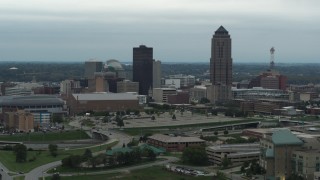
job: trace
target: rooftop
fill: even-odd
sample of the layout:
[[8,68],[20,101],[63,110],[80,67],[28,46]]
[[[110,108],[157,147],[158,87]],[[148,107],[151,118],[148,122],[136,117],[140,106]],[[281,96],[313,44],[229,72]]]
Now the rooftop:
[[88,101],[93,100],[97,101],[110,100],[138,100],[137,96],[134,95],[129,93],[88,93],[84,94],[72,94],[74,98],[80,101]]
[[147,138],[156,140],[169,143],[170,142],[203,142],[205,141],[201,139],[196,137],[188,137],[176,136],[176,137],[161,134],[157,134],[150,136]]
[[49,95],[29,95],[27,96],[0,96],[0,106],[23,106],[28,105],[32,106],[37,105],[63,105],[64,103],[64,101],[62,99],[55,96]]
[[227,36],[228,32],[223,26],[220,26],[215,32],[215,34],[226,34]]
[[303,141],[301,140],[289,130],[287,129],[283,129],[278,131],[273,132],[272,137],[272,142],[276,145],[302,145],[303,143]]

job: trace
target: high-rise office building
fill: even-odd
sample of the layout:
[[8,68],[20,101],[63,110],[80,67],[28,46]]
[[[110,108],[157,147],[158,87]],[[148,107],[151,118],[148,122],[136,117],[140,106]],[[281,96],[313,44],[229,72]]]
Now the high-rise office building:
[[211,50],[210,69],[210,80],[212,84],[212,90],[211,101],[225,101],[231,99],[232,73],[232,68],[231,45],[231,39],[229,34],[227,30],[221,25],[215,32],[212,38]]
[[212,39],[211,49],[210,70],[210,79],[213,85],[232,85],[232,67],[231,46],[231,39],[229,34],[227,30],[222,26],[220,26],[215,32]]
[[154,60],[153,63],[153,88],[160,88],[161,86],[161,61],[157,60]]
[[139,94],[142,95],[148,95],[149,89],[151,89],[153,84],[153,48],[148,47],[144,45],[140,45],[139,47],[134,47],[133,50],[133,81],[135,82],[139,82]]
[[88,61],[85,61],[85,78],[90,79],[94,79],[94,73],[97,72],[101,72],[103,67],[103,63],[101,61],[97,61],[97,60],[92,59]]

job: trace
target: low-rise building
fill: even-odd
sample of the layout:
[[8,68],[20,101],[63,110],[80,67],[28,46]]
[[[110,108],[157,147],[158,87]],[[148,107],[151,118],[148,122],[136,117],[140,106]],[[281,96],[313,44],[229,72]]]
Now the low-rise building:
[[75,114],[82,113],[90,111],[98,112],[107,111],[123,111],[129,109],[138,109],[139,105],[137,96],[130,93],[88,93],[84,94],[72,94],[67,100],[67,104],[70,110],[70,114],[73,115]]
[[177,93],[176,89],[174,88],[154,88],[153,91],[152,95],[155,102],[162,103],[167,103],[168,101],[168,95],[176,95]]
[[34,131],[34,117],[32,113],[24,111],[25,110],[18,110],[14,115],[14,125],[15,129],[19,132],[30,132]]
[[207,98],[207,87],[205,86],[195,86],[192,88],[190,88],[190,101],[201,102],[199,101],[203,98]]
[[207,147],[206,150],[209,160],[209,162],[215,165],[221,165],[225,157],[231,161],[232,165],[240,165],[245,162],[248,161],[254,160],[258,160],[260,155],[260,145],[258,144],[225,144],[223,145],[218,145]]
[[128,80],[123,80],[125,81],[121,81],[117,82],[117,91],[118,93],[131,92],[137,92],[138,94],[139,90],[139,82],[132,82]]
[[160,134],[154,134],[156,135],[149,136],[147,140],[147,143],[153,146],[157,147],[161,147],[165,149],[167,150],[165,151],[183,151],[185,148],[190,147],[198,147],[205,144],[205,141],[199,138],[195,137],[189,137],[175,136],[171,136]]

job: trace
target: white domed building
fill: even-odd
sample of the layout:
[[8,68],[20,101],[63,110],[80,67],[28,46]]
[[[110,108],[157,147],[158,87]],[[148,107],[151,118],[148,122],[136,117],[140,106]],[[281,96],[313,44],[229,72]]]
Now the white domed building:
[[125,78],[125,73],[124,69],[122,65],[119,61],[114,59],[109,59],[111,60],[107,60],[105,65],[104,68],[105,72],[114,72],[116,73],[116,77],[121,78]]

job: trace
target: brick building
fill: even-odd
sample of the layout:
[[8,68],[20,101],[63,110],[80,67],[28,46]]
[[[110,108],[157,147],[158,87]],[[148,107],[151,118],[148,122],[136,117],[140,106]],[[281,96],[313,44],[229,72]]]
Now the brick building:
[[71,115],[91,111],[97,112],[108,111],[123,111],[129,109],[138,109],[139,105],[137,96],[129,93],[89,93],[85,94],[73,94],[67,99],[67,103]]
[[198,147],[205,144],[205,141],[196,137],[187,137],[175,136],[171,136],[160,134],[154,134],[156,135],[149,136],[147,142],[149,144],[156,147],[161,147],[165,149],[167,150],[165,151],[183,151],[185,148],[190,147]]

